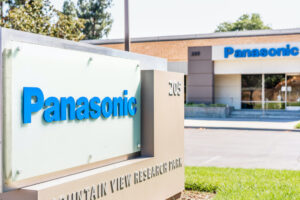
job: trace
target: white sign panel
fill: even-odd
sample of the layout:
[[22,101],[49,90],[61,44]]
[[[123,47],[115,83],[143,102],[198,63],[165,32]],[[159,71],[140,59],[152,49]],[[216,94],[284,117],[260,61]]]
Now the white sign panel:
[[5,174],[6,182],[13,182],[108,159],[140,151],[140,70],[137,61],[118,58],[96,54],[44,46],[11,41],[5,46],[4,83],[5,92],[4,117]]

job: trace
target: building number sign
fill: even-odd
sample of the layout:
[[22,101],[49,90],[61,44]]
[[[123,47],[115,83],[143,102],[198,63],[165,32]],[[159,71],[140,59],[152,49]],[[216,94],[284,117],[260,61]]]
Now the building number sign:
[[176,80],[172,81],[170,79],[169,84],[170,85],[169,94],[171,96],[180,96],[182,88],[181,89],[182,84],[178,81],[174,81]]

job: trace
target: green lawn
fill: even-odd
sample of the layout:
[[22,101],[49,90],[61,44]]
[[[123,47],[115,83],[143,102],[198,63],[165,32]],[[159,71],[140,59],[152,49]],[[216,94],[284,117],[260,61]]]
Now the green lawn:
[[185,186],[186,190],[193,190],[205,192],[211,192],[218,193],[213,200],[291,200],[300,200],[300,171],[278,170],[252,169],[217,168],[215,167],[185,167],[185,175],[186,179]]

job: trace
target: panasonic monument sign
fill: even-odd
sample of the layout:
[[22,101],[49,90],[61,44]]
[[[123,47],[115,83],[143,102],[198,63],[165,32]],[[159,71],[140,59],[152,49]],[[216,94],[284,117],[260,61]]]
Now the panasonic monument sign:
[[[2,189],[0,196],[2,200],[51,200],[142,199],[146,200],[176,198],[184,188],[183,147],[183,96],[181,90],[183,86],[183,74],[174,73],[158,70],[141,70],[150,66],[154,69],[166,68],[166,61],[162,59],[68,41],[10,30],[1,29],[2,60],[2,79],[1,98],[3,99],[0,111],[2,132]],[[169,95],[174,89],[170,84],[171,80],[180,86],[175,95]],[[168,190],[163,185],[169,185]]]

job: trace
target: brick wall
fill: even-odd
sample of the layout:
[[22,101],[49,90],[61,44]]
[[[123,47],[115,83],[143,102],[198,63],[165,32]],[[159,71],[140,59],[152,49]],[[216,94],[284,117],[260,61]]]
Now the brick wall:
[[[188,52],[188,47],[197,46],[213,46],[217,45],[238,44],[247,44],[260,43],[293,42],[300,42],[300,34],[293,35],[287,35],[267,36],[245,37],[220,38],[208,39],[181,40],[171,41],[147,42],[131,43],[131,51],[142,54],[166,58],[170,61],[187,61]],[[106,44],[101,46],[122,50],[124,50],[124,44]]]

